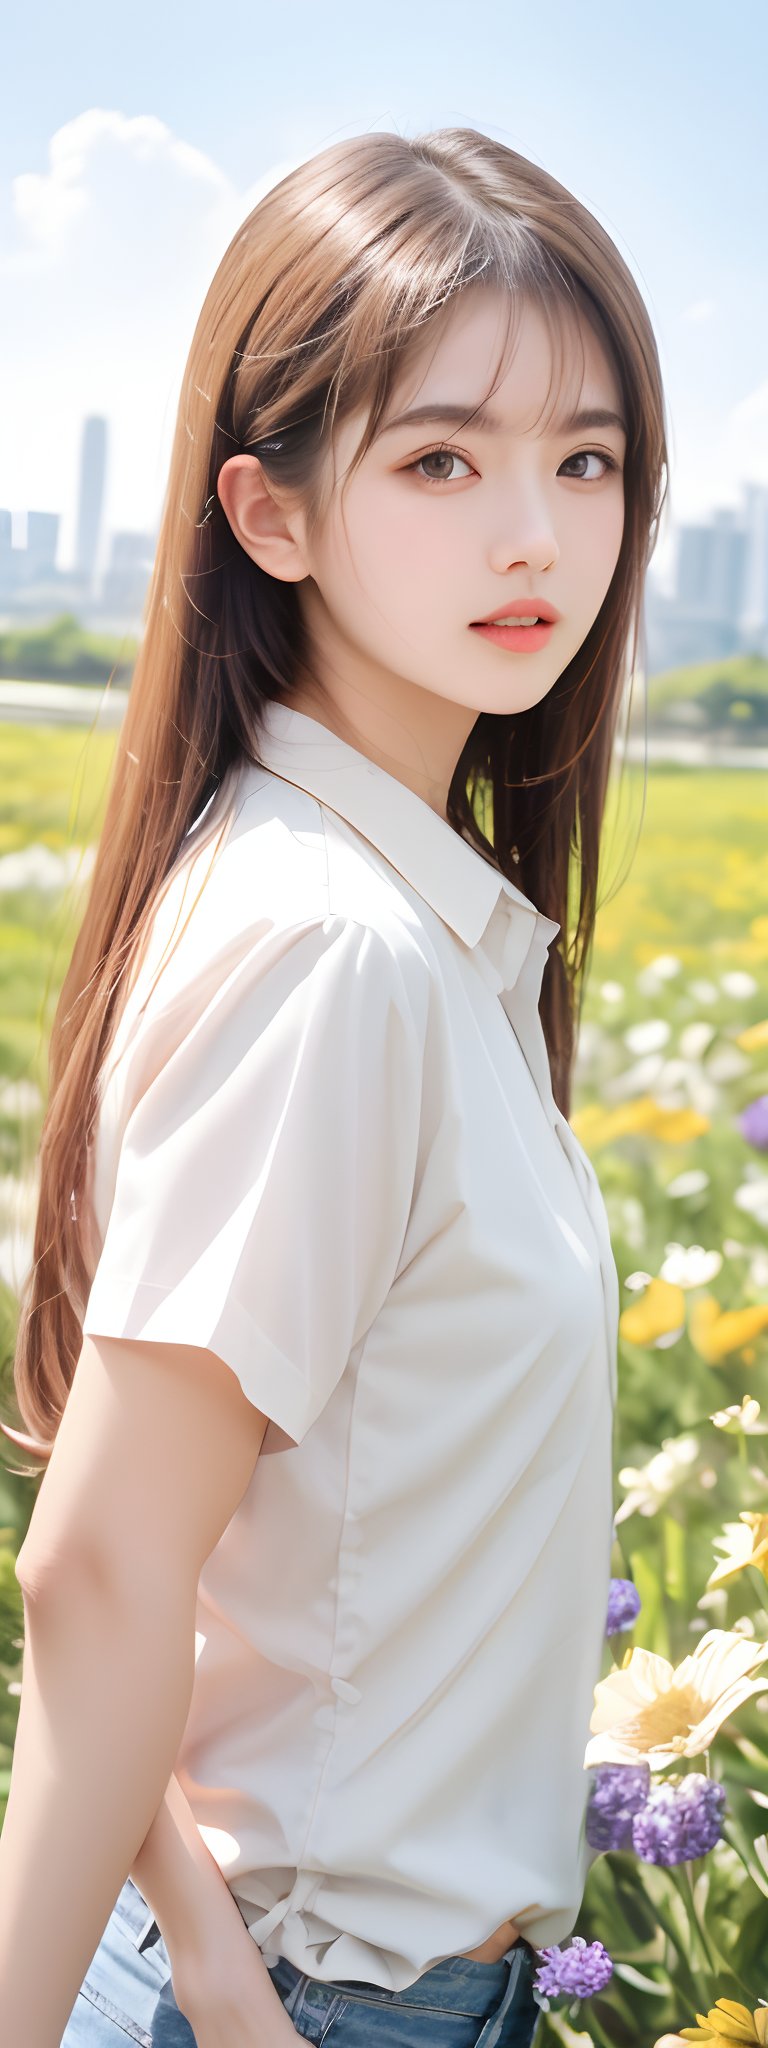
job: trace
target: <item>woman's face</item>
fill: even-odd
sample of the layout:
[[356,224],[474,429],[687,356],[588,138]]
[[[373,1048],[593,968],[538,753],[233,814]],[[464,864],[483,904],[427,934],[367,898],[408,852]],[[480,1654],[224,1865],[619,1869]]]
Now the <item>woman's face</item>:
[[[525,304],[513,358],[490,403],[500,422],[490,430],[432,419],[389,427],[396,414],[415,406],[459,405],[465,417],[489,388],[503,334],[506,302],[494,291],[470,291],[452,312],[438,344],[393,395],[371,448],[341,494],[346,468],[360,440],[363,421],[350,416],[335,436],[335,486],[330,508],[308,552],[309,579],[298,586],[314,644],[346,672],[351,659],[358,674],[382,670],[474,712],[514,713],[542,699],[582,644],[608,591],[620,550],[624,518],[623,464],[626,435],[618,425],[570,429],[563,421],[577,406],[622,411],[620,392],[609,361],[588,323],[580,323],[585,353],[583,388],[579,394],[580,355],[570,350],[553,421],[534,423],[545,404],[551,361],[547,326],[535,306]],[[544,648],[513,653],[474,631],[472,623],[514,599],[548,598],[561,614]],[[428,454],[440,441],[444,452]]]

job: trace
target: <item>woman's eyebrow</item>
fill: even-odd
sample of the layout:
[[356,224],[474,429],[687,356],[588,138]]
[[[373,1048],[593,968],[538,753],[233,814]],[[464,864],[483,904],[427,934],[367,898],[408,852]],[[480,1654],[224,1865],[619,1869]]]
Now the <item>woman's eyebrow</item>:
[[[491,408],[481,404],[474,412],[470,405],[438,404],[430,402],[395,415],[380,429],[376,439],[405,425],[420,422],[454,424],[466,422],[475,430],[502,433],[508,431],[508,423]],[[606,427],[616,427],[626,435],[626,424],[619,414],[609,409],[591,406],[582,409],[557,424],[555,431],[560,434]]]

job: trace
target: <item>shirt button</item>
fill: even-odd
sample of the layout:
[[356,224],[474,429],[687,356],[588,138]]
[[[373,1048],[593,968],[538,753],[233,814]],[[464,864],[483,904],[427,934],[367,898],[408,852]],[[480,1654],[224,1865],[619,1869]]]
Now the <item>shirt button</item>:
[[357,1703],[362,1696],[360,1690],[348,1681],[338,1677],[332,1677],[330,1681],[331,1688],[337,1697],[350,1703]]

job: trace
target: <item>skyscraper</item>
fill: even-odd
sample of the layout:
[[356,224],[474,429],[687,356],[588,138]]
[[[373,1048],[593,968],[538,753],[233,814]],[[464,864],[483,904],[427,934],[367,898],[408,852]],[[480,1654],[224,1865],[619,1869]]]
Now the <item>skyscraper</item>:
[[81,448],[79,489],[76,536],[75,573],[83,579],[85,595],[93,596],[103,512],[107,437],[107,420],[99,416],[89,416],[84,421]]

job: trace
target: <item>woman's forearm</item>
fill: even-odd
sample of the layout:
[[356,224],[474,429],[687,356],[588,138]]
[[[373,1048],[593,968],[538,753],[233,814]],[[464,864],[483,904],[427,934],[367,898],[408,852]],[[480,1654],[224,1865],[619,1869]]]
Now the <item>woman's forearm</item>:
[[[243,1968],[247,1942],[247,2005],[253,2029],[262,2028],[264,2040],[283,2040],[284,2011],[257,1943],[253,1940],[218,1864],[205,1846],[184,1791],[174,1773],[170,1778],[166,1793],[130,1873],[154,1915],[169,1951],[175,1992],[193,1996],[213,1983],[215,1999],[217,1975],[232,1988]],[[286,2033],[295,2038],[292,2027]]]
[[136,1575],[131,1587],[62,1560],[33,1594],[24,1591],[25,1631],[21,1696],[7,1808],[0,1840],[0,2040],[35,2048],[58,2048],[79,1990],[125,1878],[135,1864],[166,1792],[190,1707],[194,1677],[195,1585],[180,1584],[180,1574]]
[[147,1835],[129,1872],[153,1912],[172,1959],[214,1936],[220,1915],[245,1925],[224,1876],[204,1842],[187,1799],[177,1777],[173,1774]]

